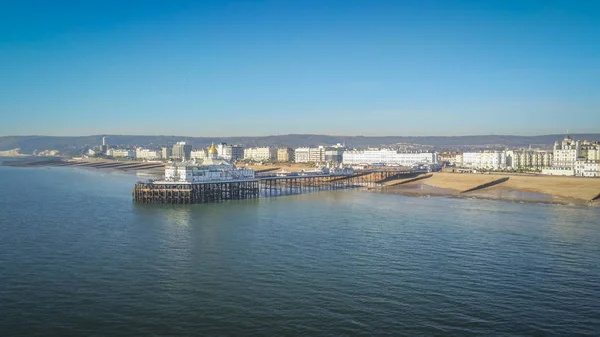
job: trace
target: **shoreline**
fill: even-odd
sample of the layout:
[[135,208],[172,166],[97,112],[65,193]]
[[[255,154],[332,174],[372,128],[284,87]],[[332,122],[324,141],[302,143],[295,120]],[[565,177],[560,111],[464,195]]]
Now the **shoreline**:
[[[453,198],[495,200],[515,202],[589,206],[600,206],[600,179],[596,178],[544,176],[520,176],[497,174],[482,174],[435,172],[383,182],[381,186],[371,187],[367,190],[379,193],[394,194],[416,197],[449,197]],[[88,159],[80,160],[67,160],[61,157],[3,157],[0,161],[1,166],[30,168],[51,167],[64,167],[90,169],[112,173],[133,174],[141,173],[149,176],[162,174],[164,163],[158,162],[125,161]]]
[[422,192],[411,190],[394,189],[387,187],[381,187],[379,188],[369,189],[370,192],[386,194],[395,194],[410,197],[423,198],[427,198],[431,197],[436,198],[453,198],[460,199],[483,200],[501,201],[519,203],[544,204],[555,205],[578,206],[600,207],[600,201],[592,202],[581,199],[572,199],[548,196],[548,198],[530,197],[524,197],[520,198],[503,195],[483,194],[463,194],[452,191],[448,192]]
[[392,193],[415,196],[446,196],[464,198],[476,198],[522,202],[532,202],[585,205],[600,205],[600,179],[579,177],[535,176],[520,176],[497,174],[481,174],[436,172],[421,176],[419,179],[400,179],[387,184],[381,190],[385,193]]

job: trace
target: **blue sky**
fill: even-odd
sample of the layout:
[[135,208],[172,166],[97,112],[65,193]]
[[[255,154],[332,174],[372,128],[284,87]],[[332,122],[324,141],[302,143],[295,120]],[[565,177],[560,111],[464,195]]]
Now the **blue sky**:
[[19,1],[0,1],[0,135],[160,134],[194,136],[226,136],[313,133],[339,135],[414,135],[535,134],[574,132],[600,132],[600,1],[451,1],[353,1],[304,0],[300,1]]

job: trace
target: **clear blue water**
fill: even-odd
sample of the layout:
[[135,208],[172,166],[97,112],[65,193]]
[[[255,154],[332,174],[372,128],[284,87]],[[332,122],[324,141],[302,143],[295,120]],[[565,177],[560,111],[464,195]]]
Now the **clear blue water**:
[[600,335],[600,208],[449,198],[422,198],[349,190],[208,205],[142,206],[131,203],[131,189],[136,176],[69,168],[0,168],[0,336],[61,335],[311,335],[579,335]]

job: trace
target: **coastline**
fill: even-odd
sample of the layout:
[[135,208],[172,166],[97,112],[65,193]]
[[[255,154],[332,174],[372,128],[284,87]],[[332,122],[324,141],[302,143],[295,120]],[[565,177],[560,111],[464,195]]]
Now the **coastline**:
[[[518,175],[458,173],[436,172],[388,181],[377,187],[369,188],[370,191],[389,194],[397,194],[415,197],[445,197],[471,199],[499,200],[514,202],[573,205],[600,206],[600,179],[596,178]],[[21,156],[17,157],[4,157],[0,159],[0,165],[6,166],[30,168],[41,167],[66,167],[88,169],[115,173],[138,174],[152,176],[161,174],[165,163],[155,162],[123,161],[87,159],[70,160],[60,157],[48,157]],[[267,166],[262,169],[273,169]]]
[[380,192],[420,197],[439,196],[462,198],[472,198],[524,202],[577,205],[600,206],[600,179],[575,177],[537,176],[530,175],[524,176],[493,174],[447,173],[436,172],[414,181],[397,181],[380,188]]

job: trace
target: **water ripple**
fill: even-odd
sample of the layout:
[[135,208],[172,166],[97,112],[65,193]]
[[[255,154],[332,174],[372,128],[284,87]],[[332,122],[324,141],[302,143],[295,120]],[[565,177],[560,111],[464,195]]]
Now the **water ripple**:
[[78,174],[74,185],[72,170],[41,170],[38,175],[27,175],[31,170],[10,169],[0,172],[0,183],[7,192],[0,195],[0,304],[0,334],[5,335],[373,335],[597,335],[600,330],[600,242],[599,209],[594,208],[441,198],[418,198],[351,191],[341,191],[211,205],[145,207],[131,204],[129,197],[131,182],[128,177]]

